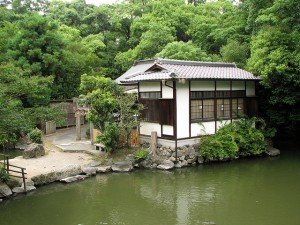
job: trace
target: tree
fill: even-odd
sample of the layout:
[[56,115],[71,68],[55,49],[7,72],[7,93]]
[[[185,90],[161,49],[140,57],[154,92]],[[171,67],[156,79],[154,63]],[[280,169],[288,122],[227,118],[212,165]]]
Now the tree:
[[249,52],[249,47],[247,43],[239,43],[239,42],[234,40],[230,40],[229,42],[220,49],[220,53],[224,62],[233,62],[237,63],[238,66],[242,68],[244,67],[248,58]]
[[25,72],[25,74],[29,76],[36,75],[46,76],[53,75],[59,70],[61,64],[60,63],[62,55],[62,49],[64,46],[62,39],[59,35],[57,31],[58,27],[56,23],[52,23],[47,19],[37,14],[33,14],[20,23],[20,30],[16,36],[12,40],[9,47],[8,55],[15,61],[16,65],[21,67]]
[[139,44],[136,48],[137,52],[137,56],[141,59],[148,59],[153,57],[159,52],[170,42],[174,41],[175,38],[174,38],[172,29],[162,24],[152,24],[149,30],[142,35],[141,40]]
[[84,103],[90,107],[90,111],[89,118],[94,124],[98,129],[103,130],[105,129],[105,123],[111,123],[115,121],[115,119],[112,114],[118,110],[117,102],[117,98],[122,92],[119,86],[113,81],[109,78],[102,77],[96,76],[89,76],[85,74],[81,78],[81,90],[84,95],[85,93]]
[[58,122],[64,116],[60,110],[43,106],[49,102],[51,94],[51,86],[53,81],[53,77],[47,77],[33,76],[29,78],[23,74],[22,70],[11,63],[0,65],[0,135],[5,138],[5,144],[13,143],[21,136],[27,133],[36,126],[48,120],[53,120]]
[[249,70],[262,77],[262,84],[264,88],[263,93],[265,100],[264,108],[271,123],[278,127],[282,127],[295,128],[299,127],[300,121],[300,93],[299,95],[300,81],[299,69],[300,67],[300,41],[299,11],[296,9],[300,7],[300,2],[290,0],[286,1],[278,0],[273,0],[272,4],[268,3],[268,6],[261,10],[259,15],[255,21],[255,25],[259,31],[253,38],[251,44],[251,55],[247,65]]
[[125,94],[123,88],[109,78],[105,78],[100,76],[93,76],[83,75],[81,79],[81,89],[84,96],[81,97],[81,102],[86,105],[89,106],[90,110],[88,117],[98,129],[100,129],[102,133],[100,140],[106,144],[106,150],[112,151],[118,146],[122,146],[123,142],[122,137],[125,137],[126,145],[129,145],[129,139],[132,129],[138,126],[139,122],[138,119],[142,109],[142,105],[136,104],[137,96],[133,95]]
[[187,43],[181,41],[179,42],[174,42],[168,43],[165,47],[160,53],[156,54],[156,57],[159,57],[172,59],[185,60],[206,61],[211,61],[211,59],[207,54],[207,53],[196,46],[191,42],[187,42]]

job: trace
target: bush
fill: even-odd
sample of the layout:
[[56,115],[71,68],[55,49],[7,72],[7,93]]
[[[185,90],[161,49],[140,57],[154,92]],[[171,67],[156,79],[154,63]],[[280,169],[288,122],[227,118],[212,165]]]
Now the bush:
[[27,134],[27,136],[28,138],[31,143],[35,143],[42,144],[42,131],[37,128],[36,128],[32,130]]
[[104,146],[105,144],[104,150],[110,152],[111,152],[118,148],[119,147],[120,139],[120,131],[118,127],[115,123],[111,123],[105,126],[105,130],[99,135],[97,136],[96,141],[98,143],[102,143]]
[[139,149],[134,153],[135,157],[136,160],[139,161],[146,159],[149,154],[149,150],[144,148],[141,148]]
[[209,160],[225,160],[234,159],[238,157],[238,147],[234,140],[233,136],[229,134],[223,135],[215,134],[217,135],[213,135],[204,137],[200,145],[200,156],[201,156]]
[[[216,132],[216,134],[203,138],[200,144],[200,151],[199,155],[209,160],[215,160],[234,159],[240,156],[246,156],[259,155],[263,153],[266,149],[264,133],[265,128],[265,124],[263,120],[255,118],[243,118],[232,123],[225,125]],[[256,121],[264,125],[257,128],[255,127]]]
[[7,181],[8,179],[8,174],[6,170],[4,168],[2,164],[0,164],[0,181]]

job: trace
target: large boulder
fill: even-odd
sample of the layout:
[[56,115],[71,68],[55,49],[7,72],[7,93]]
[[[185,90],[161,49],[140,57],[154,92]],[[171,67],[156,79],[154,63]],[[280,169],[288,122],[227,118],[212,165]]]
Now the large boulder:
[[88,167],[96,167],[101,166],[101,162],[95,161],[94,161],[90,163],[89,162]]
[[20,181],[16,179],[9,177],[9,178],[5,183],[12,189],[15,187],[19,187],[20,185]]
[[198,164],[204,164],[205,161],[203,157],[202,156],[198,156],[197,160]]
[[61,179],[60,182],[69,183],[75,182],[76,181],[83,180],[89,176],[83,175],[77,175],[75,176],[69,177]]
[[160,164],[160,158],[159,156],[155,156],[150,154],[149,156],[148,154],[148,157],[140,163],[140,166],[144,168],[153,169],[155,169],[157,166],[158,165]]
[[280,155],[280,150],[270,146],[268,146],[266,152],[266,153],[268,156],[272,156],[272,157]]
[[157,166],[158,169],[167,170],[173,169],[174,167],[174,162],[173,162],[170,160],[164,160],[162,163]]
[[7,184],[3,183],[0,182],[0,198],[6,197],[10,197],[8,196],[12,195],[12,191],[11,190]]
[[113,163],[112,168],[111,166],[112,171],[117,172],[128,172],[132,170],[133,170],[133,166],[131,162],[124,161],[126,162],[117,162]]
[[61,179],[73,176],[79,175],[82,171],[80,165],[69,165],[57,170],[56,170],[43,174],[32,177],[31,179],[34,183],[36,185],[40,185],[50,183],[61,180]]
[[40,157],[44,155],[45,155],[45,150],[42,144],[38,144],[34,143],[32,144],[30,144],[23,152],[23,158],[27,159],[31,158],[35,158]]
[[111,171],[111,166],[101,166],[97,167],[97,173],[106,173]]
[[18,193],[16,194],[20,193],[24,193],[25,191],[26,190],[22,187],[14,187],[12,190],[13,193]]
[[82,173],[88,176],[96,175],[97,171],[97,168],[95,167],[84,167],[86,168],[82,168]]

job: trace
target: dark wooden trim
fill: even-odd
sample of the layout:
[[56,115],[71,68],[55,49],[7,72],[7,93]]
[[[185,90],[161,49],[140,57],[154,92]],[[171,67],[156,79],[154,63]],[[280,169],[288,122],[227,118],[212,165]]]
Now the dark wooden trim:
[[[158,137],[157,139],[166,140],[170,140],[175,141],[175,138],[174,137],[165,135],[165,136]],[[151,135],[148,135],[140,134],[140,137],[144,137],[151,138]]]
[[189,104],[188,102],[189,106],[189,137],[191,137],[191,82],[189,79]]
[[230,80],[230,117],[229,115],[231,123],[232,123],[232,80]]
[[[177,141],[183,140],[196,139],[206,136],[210,136],[208,135],[199,135],[201,136],[196,136],[192,137],[188,138],[190,137],[184,138],[178,138]],[[170,136],[160,136],[162,137],[158,137],[158,139],[163,140],[171,140],[175,142],[176,140],[174,137]],[[148,135],[140,134],[140,137],[144,137],[151,138],[151,135]]]
[[163,130],[162,117],[162,113],[163,113],[160,107],[159,111],[160,115],[160,121],[159,125],[160,123],[161,132],[161,136],[163,136]]
[[173,91],[174,107],[174,130],[175,146],[175,155],[176,161],[178,160],[177,157],[177,97],[176,90],[177,92],[176,88],[177,90],[176,80],[174,80],[173,83]]
[[215,125],[215,134],[217,130],[217,101],[216,96],[217,86],[217,82],[215,79],[215,83],[214,98],[214,111]]
[[244,83],[245,87],[245,92],[247,98],[247,81],[245,79]]
[[181,138],[176,139],[179,141],[184,140],[195,139],[200,138],[204,136],[207,136],[205,135],[202,135],[193,137]]
[[[162,117],[162,113],[163,113],[161,108],[159,109],[160,113],[160,121],[161,119],[160,124],[161,132],[161,136],[163,136],[163,130]],[[160,97],[161,99],[163,95],[162,92],[162,81],[160,81]]]
[[162,135],[160,138],[160,139],[173,140],[175,141],[175,137],[170,135]]
[[162,80],[160,83],[160,98],[162,98]]

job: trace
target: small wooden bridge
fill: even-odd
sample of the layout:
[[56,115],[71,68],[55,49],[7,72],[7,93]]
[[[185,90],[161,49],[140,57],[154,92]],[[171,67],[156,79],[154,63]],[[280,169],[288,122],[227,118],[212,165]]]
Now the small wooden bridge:
[[9,163],[9,156],[4,154],[0,154],[0,166],[2,166],[4,170],[7,174],[9,177],[13,177],[22,178],[22,181],[24,186],[24,190],[25,192],[27,191],[26,184],[26,174],[28,173],[25,173],[26,168],[21,167],[13,165]]

